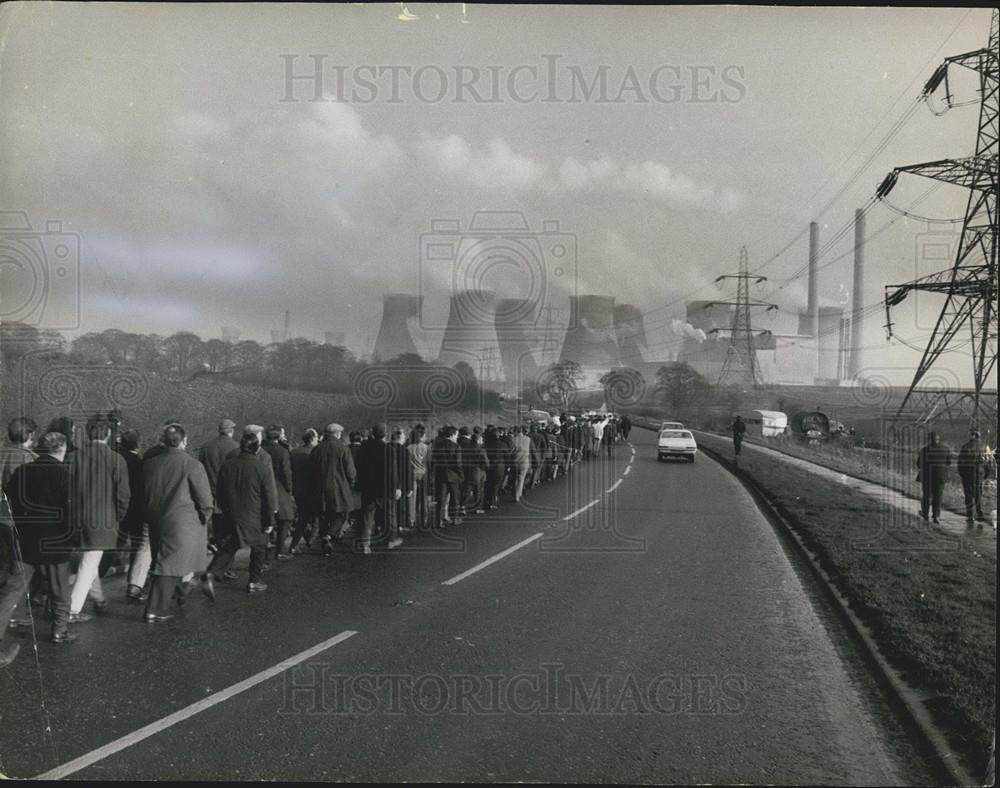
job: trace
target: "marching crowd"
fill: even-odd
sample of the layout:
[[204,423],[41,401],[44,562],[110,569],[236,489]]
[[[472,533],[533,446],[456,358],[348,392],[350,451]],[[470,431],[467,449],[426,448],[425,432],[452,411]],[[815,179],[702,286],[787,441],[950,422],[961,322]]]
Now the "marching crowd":
[[33,604],[52,618],[51,642],[68,643],[76,638],[74,626],[95,619],[84,608],[89,597],[98,613],[108,608],[101,578],[120,568],[127,573],[126,598],[145,605],[144,621],[152,624],[170,620],[195,587],[214,600],[216,583],[236,580],[232,564],[239,549],[250,547],[247,592],[262,593],[270,556],[285,562],[315,545],[324,556],[334,555],[336,544],[368,556],[374,544],[398,549],[406,532],[458,526],[466,516],[496,509],[504,495],[519,502],[525,491],[570,472],[581,460],[609,456],[632,429],[629,417],[606,414],[555,415],[523,426],[441,427],[435,432],[421,423],[406,429],[379,424],[347,436],[339,423],[306,429],[293,449],[282,425],[247,425],[236,439],[236,423],[224,418],[216,436],[191,454],[185,429],[177,420],[164,423],[158,442],[144,451],[137,431],[123,430],[120,413],[97,414],[81,426],[66,417],[56,419],[43,431],[29,418],[15,418],[8,426],[9,445],[0,452],[0,667],[12,663],[20,646],[6,637],[8,628],[33,628]]

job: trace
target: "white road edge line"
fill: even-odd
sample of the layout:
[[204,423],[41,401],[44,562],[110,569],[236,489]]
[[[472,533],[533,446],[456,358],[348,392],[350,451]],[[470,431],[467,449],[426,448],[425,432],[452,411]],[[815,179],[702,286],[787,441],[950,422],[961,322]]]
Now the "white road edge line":
[[567,521],[572,519],[583,512],[596,505],[600,502],[600,498],[595,499],[588,504],[584,506],[567,516],[563,518],[563,521]]
[[345,630],[337,635],[227,688],[202,699],[159,720],[40,775],[32,779],[39,780],[56,780],[64,778],[202,712],[280,674],[306,660],[356,635],[357,631]]
[[543,536],[543,532],[538,532],[530,537],[497,554],[466,571],[447,580],[442,582],[442,585],[450,586],[455,584],[494,563],[502,559],[521,548],[533,542]]
[[626,468],[623,475],[628,475],[632,469],[630,463],[629,467],[626,467]]
[[615,490],[622,484],[623,480],[621,477],[619,480],[615,482],[612,486],[605,491],[607,495]]

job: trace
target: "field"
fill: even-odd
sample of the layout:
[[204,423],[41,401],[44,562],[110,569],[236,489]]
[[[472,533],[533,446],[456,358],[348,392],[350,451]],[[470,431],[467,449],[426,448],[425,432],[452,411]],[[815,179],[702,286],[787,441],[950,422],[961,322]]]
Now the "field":
[[216,426],[223,417],[234,420],[240,429],[244,424],[282,423],[294,444],[305,427],[321,427],[336,420],[349,431],[383,421],[408,425],[418,422],[430,423],[478,424],[486,420],[505,421],[503,413],[482,414],[474,411],[415,409],[396,411],[366,406],[351,395],[301,391],[226,381],[220,376],[206,375],[182,381],[140,372],[134,368],[98,367],[38,363],[21,365],[5,374],[0,385],[0,419],[4,424],[17,415],[31,416],[42,428],[54,417],[65,415],[81,418],[96,411],[120,408],[125,429],[139,429],[145,446],[154,442],[163,422],[177,419],[187,430],[189,446],[197,446],[216,434]]

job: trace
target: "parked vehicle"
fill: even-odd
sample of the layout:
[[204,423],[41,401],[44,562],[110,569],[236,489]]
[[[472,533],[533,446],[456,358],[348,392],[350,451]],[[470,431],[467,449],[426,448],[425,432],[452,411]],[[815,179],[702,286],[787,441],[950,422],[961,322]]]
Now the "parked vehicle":
[[830,420],[824,413],[817,411],[801,412],[793,415],[791,421],[791,431],[794,437],[800,441],[813,442],[824,441],[830,439]]
[[782,412],[766,410],[753,410],[745,420],[747,428],[746,436],[762,438],[778,437],[783,434],[788,423],[788,416]]
[[697,452],[697,444],[694,437],[690,431],[683,429],[662,429],[659,434],[657,450],[657,461],[674,457],[685,457],[690,462],[694,462]]

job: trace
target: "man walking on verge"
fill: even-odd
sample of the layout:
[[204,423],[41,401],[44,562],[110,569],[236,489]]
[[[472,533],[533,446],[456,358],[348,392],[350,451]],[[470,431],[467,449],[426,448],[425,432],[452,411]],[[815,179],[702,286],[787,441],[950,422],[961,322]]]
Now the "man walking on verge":
[[354,494],[353,487],[357,478],[356,467],[351,450],[341,439],[344,429],[340,424],[330,423],[325,428],[323,441],[311,452],[312,476],[317,489],[320,524],[320,532],[323,554],[328,557],[333,555],[332,541],[334,536],[341,538],[347,526],[349,514],[354,508]]
[[[982,434],[974,429],[970,431],[970,438],[961,448],[958,455],[957,466],[963,489],[966,518],[968,523],[974,523],[976,518],[981,521],[985,520],[982,502],[982,494],[983,482],[987,478],[990,468],[984,449],[980,440]],[[975,520],[972,514],[975,510]]]
[[260,442],[258,434],[248,431],[241,437],[239,454],[226,460],[220,471],[217,486],[219,501],[226,519],[227,539],[219,548],[202,577],[202,589],[207,596],[214,598],[213,575],[229,568],[238,550],[248,545],[251,549],[247,591],[251,593],[267,591],[267,586],[262,580],[268,535],[273,526],[273,517],[277,504],[271,497],[274,489],[266,465],[259,460]]
[[86,428],[88,442],[77,450],[70,465],[71,519],[80,540],[80,547],[83,551],[71,597],[70,622],[81,623],[92,620],[92,616],[83,612],[83,607],[89,595],[93,596],[97,610],[104,610],[107,605],[99,575],[99,567],[104,551],[116,549],[120,523],[127,515],[130,499],[128,473],[125,459],[108,445],[113,426],[104,418],[95,418],[88,422]]
[[732,425],[732,435],[735,455],[739,455],[741,451],[741,446],[746,430],[746,426],[740,415],[737,415]]
[[14,470],[7,487],[8,498],[16,527],[15,555],[18,562],[14,571],[8,574],[0,588],[0,668],[10,664],[19,652],[20,644],[3,642],[15,605],[23,605],[31,578],[37,571],[47,578],[53,616],[51,639],[53,643],[68,643],[77,637],[69,628],[70,597],[69,560],[72,547],[72,536],[69,519],[69,487],[68,466],[63,462],[66,452],[66,439],[61,433],[48,433],[41,438],[36,447],[40,455],[33,461]]
[[188,442],[182,425],[174,424],[165,428],[161,442],[164,450],[147,459],[143,465],[145,488],[145,517],[148,524],[153,558],[153,579],[147,600],[145,619],[146,623],[159,623],[173,618],[172,602],[182,606],[193,584],[184,580],[204,568],[207,543],[207,527],[213,512],[213,499],[207,473],[201,463],[185,451]]
[[930,432],[928,436],[928,444],[921,448],[917,462],[918,473],[917,479],[921,484],[921,503],[920,514],[923,519],[927,521],[929,508],[934,523],[939,523],[942,495],[952,457],[952,453],[949,447],[941,442],[937,432]]

